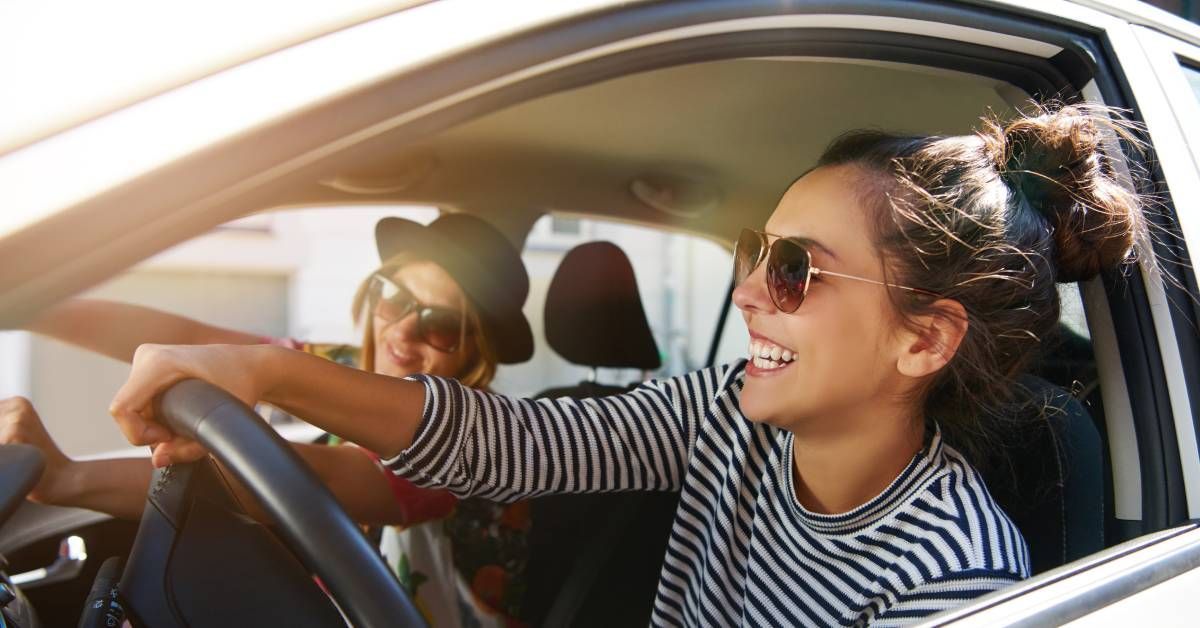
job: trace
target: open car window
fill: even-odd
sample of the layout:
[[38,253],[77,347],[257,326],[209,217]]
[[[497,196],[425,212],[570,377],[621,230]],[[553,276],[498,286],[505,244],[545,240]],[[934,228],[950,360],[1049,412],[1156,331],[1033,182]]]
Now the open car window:
[[[160,254],[89,291],[82,296],[134,303],[183,315],[208,323],[270,337],[334,344],[359,345],[362,339],[351,316],[351,302],[360,281],[379,264],[373,241],[374,223],[383,216],[397,216],[428,224],[440,211],[433,207],[403,206],[399,207],[329,207],[268,212],[237,219]],[[631,260],[646,315],[662,360],[662,368],[649,374],[634,370],[600,369],[596,381],[625,386],[648,377],[675,375],[702,367],[707,357],[725,295],[711,289],[711,278],[729,276],[732,256],[725,246],[706,238],[616,222],[548,215],[533,224],[521,255],[530,274],[531,290],[524,309],[534,331],[536,353],[527,363],[501,366],[493,387],[500,392],[530,396],[548,388],[572,385],[590,377],[589,368],[569,363],[547,346],[542,329],[546,291],[563,256],[575,245],[600,240],[616,243]],[[106,412],[107,405],[129,371],[126,364],[25,332],[5,332],[3,342],[21,349],[5,353],[0,372],[14,374],[0,394],[29,396],[68,455],[95,455],[129,448]],[[735,312],[726,328],[721,359],[732,360],[745,354],[745,327]],[[270,412],[267,417],[287,421],[280,413]]]

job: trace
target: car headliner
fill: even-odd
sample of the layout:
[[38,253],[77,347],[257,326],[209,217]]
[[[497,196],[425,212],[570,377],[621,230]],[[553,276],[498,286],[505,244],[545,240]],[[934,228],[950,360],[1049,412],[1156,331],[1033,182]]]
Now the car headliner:
[[[815,163],[816,158],[832,138],[846,130],[867,127],[910,133],[967,133],[989,107],[1002,116],[1011,110],[1002,93],[1016,98],[1014,90],[991,79],[887,63],[791,58],[787,59],[741,59],[692,64],[630,75],[528,101],[478,118],[412,144],[400,142],[387,133],[344,153],[329,174],[280,198],[277,205],[337,205],[363,203],[423,203],[475,212],[504,224],[526,224],[549,211],[598,216],[677,229],[731,241],[742,226],[763,224],[787,185]],[[681,203],[663,202],[658,210],[631,192],[637,180],[655,182]]]

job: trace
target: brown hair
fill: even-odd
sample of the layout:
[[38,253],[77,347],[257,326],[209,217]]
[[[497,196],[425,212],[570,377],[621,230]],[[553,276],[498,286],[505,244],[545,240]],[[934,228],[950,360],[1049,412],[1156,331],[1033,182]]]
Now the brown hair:
[[[1119,183],[1113,161],[1103,148],[1113,139],[1133,140],[1130,124],[1119,119],[1114,111],[1095,105],[1040,105],[1035,113],[1004,124],[988,118],[974,136],[901,137],[874,131],[856,131],[836,139],[819,159],[818,166],[850,165],[860,170],[861,202],[874,220],[873,238],[880,251],[888,281],[921,288],[963,305],[969,326],[952,360],[921,391],[926,420],[937,420],[949,440],[975,460],[1012,409],[1015,377],[1028,367],[1059,322],[1059,298],[1055,282],[1083,281],[1131,260],[1131,251],[1144,246],[1147,225],[1140,196]],[[893,291],[892,300],[902,321],[914,330],[917,317],[948,314],[937,309],[936,299]],[[1152,264],[1153,255],[1141,255]]]
[[[475,351],[474,357],[456,377],[463,384],[472,388],[487,390],[496,373],[498,357],[474,304],[464,294],[464,317],[467,333],[463,343],[473,343]],[[409,264],[422,260],[405,252],[387,259],[381,267],[369,275],[360,283],[352,303],[351,313],[356,322],[361,322],[363,333],[362,345],[360,350],[359,369],[374,372],[374,316],[367,310],[371,275],[378,272],[390,277]],[[469,345],[463,344],[459,350],[463,350]]]

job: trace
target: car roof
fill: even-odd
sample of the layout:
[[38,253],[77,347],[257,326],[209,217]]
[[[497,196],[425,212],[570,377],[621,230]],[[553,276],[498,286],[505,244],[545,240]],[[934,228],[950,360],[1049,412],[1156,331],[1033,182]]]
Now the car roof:
[[0,100],[0,154],[109,112],[233,66],[295,44],[417,4],[424,0],[342,0],[338,2],[297,2],[286,0],[259,0],[249,3],[236,0],[213,0],[201,3],[164,3],[151,0],[111,0],[99,3],[82,3],[65,0],[12,0],[0,3],[0,60],[0,84],[5,86],[6,97]]
[[[821,148],[840,130],[871,125],[911,133],[965,133],[987,106],[1002,114],[1022,96],[996,80],[936,69],[866,60],[741,58],[618,74],[466,117],[464,123],[437,130],[418,143],[385,130],[362,142],[346,137],[306,182],[294,183],[258,199],[258,206],[195,210],[169,219],[177,224],[153,237],[113,232],[106,245],[117,239],[138,245],[123,256],[89,251],[95,232],[70,233],[72,203],[122,190],[109,181],[134,180],[142,163],[96,178],[94,190],[88,164],[104,161],[109,145],[120,148],[137,139],[139,150],[109,161],[144,161],[147,169],[199,152],[213,143],[205,128],[222,123],[216,113],[188,109],[159,119],[160,128],[197,127],[194,144],[134,136],[120,126],[153,108],[302,49],[328,52],[332,41],[359,30],[346,27],[380,15],[373,23],[439,13],[440,22],[456,17],[450,9],[496,6],[488,3],[442,0],[403,10],[414,2],[367,0],[327,14],[314,8],[235,44],[201,45],[203,37],[135,37],[134,42],[102,57],[118,65],[134,58],[163,56],[166,60],[137,68],[107,94],[93,97],[83,82],[78,104],[48,98],[35,74],[12,73],[20,96],[0,110],[23,111],[29,123],[20,136],[0,133],[0,179],[13,209],[0,215],[0,255],[36,251],[48,237],[69,238],[73,244],[56,243],[98,257],[95,263],[78,259],[56,271],[72,279],[44,279],[59,290],[70,283],[76,290],[158,249],[241,213],[287,206],[422,203],[482,213],[517,238],[546,210],[609,217],[732,240],[741,226],[762,223],[791,178],[812,166]],[[549,5],[514,1],[503,6],[507,13],[519,12],[506,31],[493,24],[464,24],[459,33],[435,33],[433,41],[463,40],[434,53],[440,57],[553,22],[567,22],[587,12],[632,4],[613,0],[566,0]],[[27,34],[51,30],[52,18],[36,12],[18,16],[9,3],[0,18],[0,43],[6,34],[25,32],[16,42],[41,52],[62,42]],[[1196,31],[1126,3],[1080,2],[1171,29]],[[226,110],[260,107],[274,86],[259,86],[258,96],[236,101],[239,91],[224,89]],[[237,15],[231,2],[217,2],[199,33],[222,31],[223,22]],[[369,69],[334,67],[338,76],[362,72],[362,81],[379,80],[397,62],[387,58]],[[68,163],[54,158],[72,156],[58,144],[65,137],[96,154]],[[171,185],[200,187],[204,170],[176,170]],[[0,288],[31,281],[29,271],[0,272]],[[45,228],[18,247],[6,246],[5,234]],[[886,107],[899,93],[919,101],[908,107]],[[247,23],[270,23],[271,10],[253,11]],[[282,92],[280,108],[310,102]],[[172,42],[162,48],[186,51],[169,55],[146,42]],[[126,1],[121,10],[146,9],[148,3]],[[244,128],[271,122],[270,110]],[[35,198],[41,206],[26,212],[24,198]],[[36,112],[38,101],[53,101],[47,112]],[[370,106],[395,106],[393,100],[372,100]],[[69,88],[78,76],[69,74],[62,79]],[[821,85],[820,93],[806,94],[807,86]],[[1035,12],[1033,2],[1012,2]],[[171,90],[189,77],[205,77]]]
[[[165,4],[151,0],[113,0],[103,3],[77,3],[64,0],[13,0],[0,4],[0,58],[24,62],[0,64],[0,82],[7,92],[21,97],[0,99],[0,155],[101,115],[266,54],[357,24],[435,0],[344,0],[336,3],[263,0],[248,4],[239,0],[221,0],[187,5]],[[1129,0],[1068,0],[1199,45],[1200,26],[1146,3]],[[998,4],[1035,5],[1029,2],[1000,0]],[[606,2],[588,2],[580,6],[594,8]]]
[[1130,23],[1150,28],[1196,45],[1200,45],[1200,26],[1158,7],[1145,2],[1134,0],[1068,0],[1076,4],[1096,9]]

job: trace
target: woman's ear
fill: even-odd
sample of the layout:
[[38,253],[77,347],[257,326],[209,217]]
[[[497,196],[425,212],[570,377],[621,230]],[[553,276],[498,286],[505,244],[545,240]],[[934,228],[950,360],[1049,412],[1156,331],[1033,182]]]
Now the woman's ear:
[[918,317],[912,322],[916,324],[903,338],[903,342],[907,345],[902,347],[897,367],[902,374],[912,377],[923,377],[939,370],[945,366],[955,354],[968,328],[968,321],[965,310],[959,302],[948,299],[940,299],[931,305],[931,311],[927,314]]

